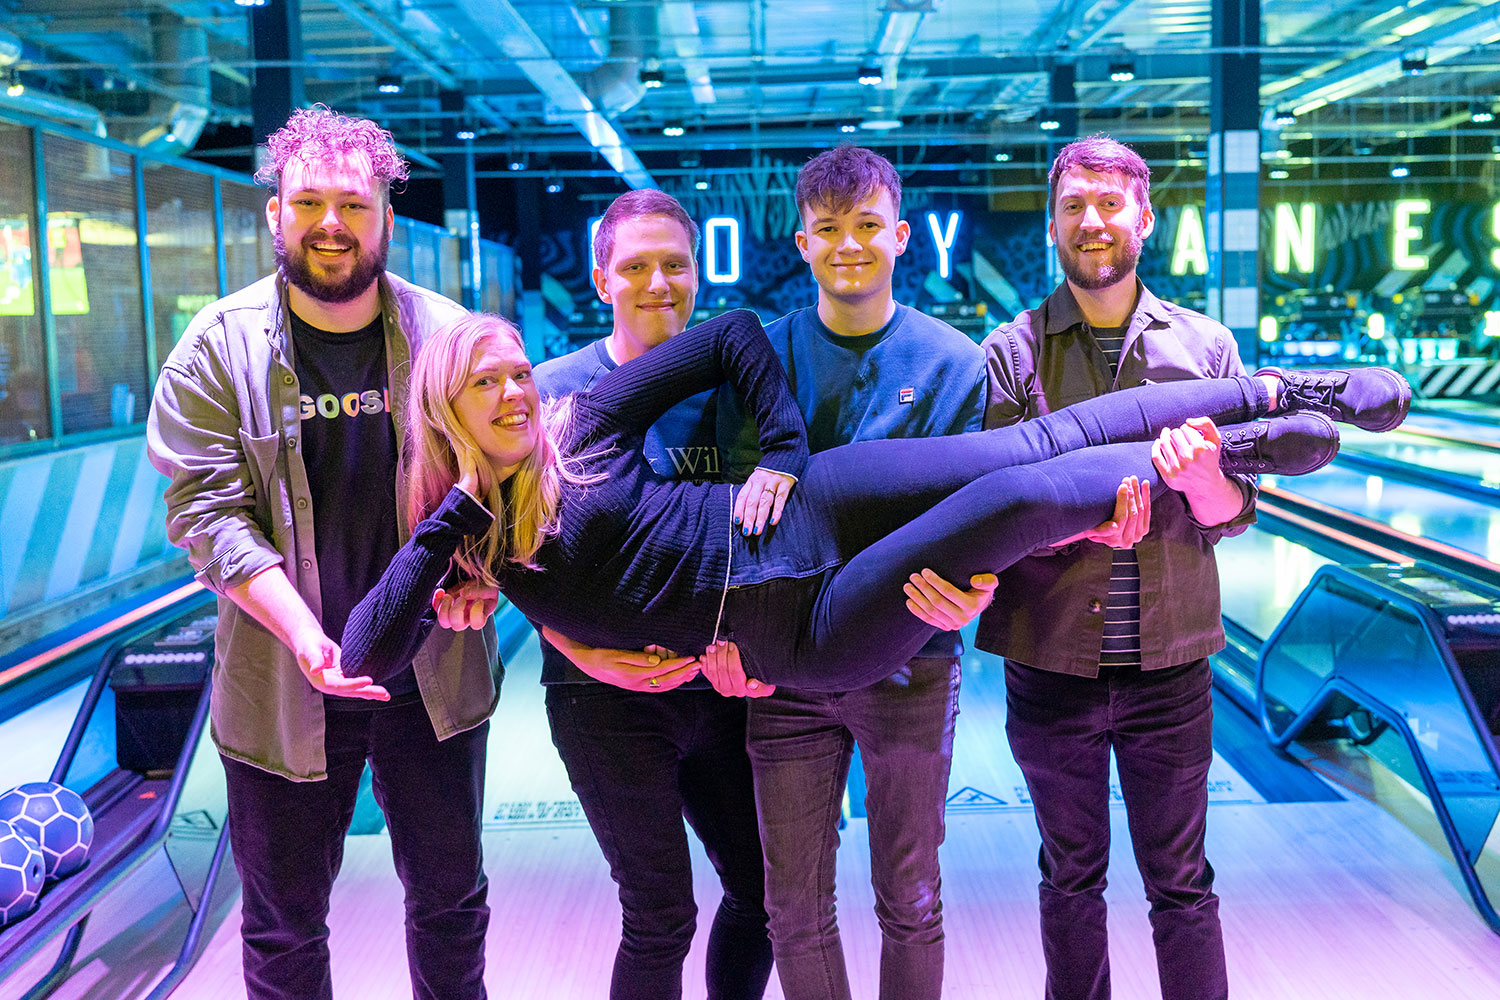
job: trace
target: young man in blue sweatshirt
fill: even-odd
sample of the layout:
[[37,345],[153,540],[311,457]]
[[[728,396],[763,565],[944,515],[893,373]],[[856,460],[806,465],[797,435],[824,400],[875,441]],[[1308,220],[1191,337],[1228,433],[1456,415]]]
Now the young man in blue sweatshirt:
[[[866,689],[834,695],[780,689],[749,701],[749,743],[766,865],[766,901],[778,974],[787,1000],[849,1000],[850,990],[834,911],[835,856],[843,794],[854,746],[859,744],[867,782],[866,803],[876,910],[882,933],[881,998],[936,1000],[941,991],[944,954],[937,850],[944,837],[944,813],[958,695],[962,642],[956,632],[941,632],[899,673]],[[803,226],[795,238],[819,288],[817,304],[793,312],[767,326],[808,426],[811,452],[860,440],[945,435],[980,429],[986,400],[984,356],[978,346],[950,326],[893,301],[894,260],[904,253],[910,230],[900,215],[901,181],[888,160],[866,149],[844,145],[813,158],[799,173],[796,196]],[[731,478],[743,478],[757,462],[756,431],[729,393],[718,401]],[[920,606],[978,604],[993,591],[993,576],[974,579],[975,590],[963,593],[935,577],[914,581],[907,594]]]

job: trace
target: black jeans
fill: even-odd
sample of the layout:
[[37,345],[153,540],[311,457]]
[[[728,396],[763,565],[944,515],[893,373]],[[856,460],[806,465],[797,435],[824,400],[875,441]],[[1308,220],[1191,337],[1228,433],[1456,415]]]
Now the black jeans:
[[[1111,516],[1122,477],[1136,475],[1158,492],[1164,488],[1151,462],[1151,441],[1163,427],[1176,427],[1192,416],[1209,416],[1222,426],[1252,420],[1266,412],[1267,390],[1254,379],[1242,377],[1144,386],[1085,400],[1032,421],[988,431],[946,437],[865,441],[812,455],[779,524],[761,541],[737,540],[724,620],[752,677],[805,691],[850,691],[887,677],[918,653],[934,631],[906,610],[903,583],[927,566],[949,580],[963,582],[979,572],[998,572],[1043,545],[1092,527]],[[797,578],[777,570],[777,579],[754,583],[759,567],[793,565],[798,549],[826,552],[832,538],[840,564],[819,574]]]
[[747,702],[749,741],[767,863],[767,901],[778,977],[787,1000],[849,1000],[851,992],[836,914],[835,893],[838,826],[854,746],[859,746],[867,781],[868,838],[875,911],[881,933],[879,995],[884,1000],[937,1000],[941,996],[945,954],[938,850],[945,836],[945,804],[950,776],[961,669],[958,658],[918,657],[890,677],[861,690],[832,694],[779,689],[772,696]]
[[374,794],[387,819],[396,871],[405,889],[406,946],[414,996],[420,1000],[481,1000],[484,996],[484,940],[489,917],[480,842],[488,722],[439,743],[421,701],[386,709],[326,712],[327,779],[300,783],[225,756],[231,845],[243,886],[243,963],[248,1000],[329,1000],[333,995],[329,961],[327,918],[331,888],[341,865],[345,835],[351,820],[366,759],[371,764]]
[[1110,845],[1109,758],[1113,748],[1134,851],[1148,900],[1163,1000],[1222,1000],[1228,992],[1218,899],[1212,890],[1213,871],[1204,854],[1208,772],[1212,757],[1211,667],[1205,658],[1161,670],[1102,667],[1098,678],[1079,677],[1006,662],[1007,732],[1013,753],[1025,776],[1042,839],[1040,903],[1042,942],[1047,965],[1047,1000],[1107,1000],[1110,987],[1104,892]]
[[719,877],[724,893],[713,922],[707,949],[707,994],[710,1000],[760,1000],[773,965],[764,902],[764,874],[749,760],[745,748],[745,706],[743,700],[725,698],[708,688],[658,693],[629,692],[603,684],[561,684],[547,687],[546,702],[553,740],[617,884],[622,910],[622,934],[613,970],[610,1000],[676,1000],[682,996],[682,965],[692,942],[697,914],[684,818],[692,825]]

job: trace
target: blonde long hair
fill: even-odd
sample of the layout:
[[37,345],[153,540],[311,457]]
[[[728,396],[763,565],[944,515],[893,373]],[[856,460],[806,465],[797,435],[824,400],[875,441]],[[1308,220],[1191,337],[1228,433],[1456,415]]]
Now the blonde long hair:
[[492,586],[497,583],[495,569],[507,562],[534,568],[533,558],[543,542],[557,531],[563,485],[587,485],[599,479],[585,475],[560,450],[556,441],[565,434],[572,413],[571,396],[554,403],[544,403],[536,447],[503,483],[492,481],[489,462],[456,417],[452,404],[469,380],[476,351],[491,338],[506,338],[525,350],[519,331],[504,317],[475,312],[446,325],[426,339],[413,364],[408,405],[408,455],[407,512],[412,526],[434,511],[460,476],[458,452],[463,449],[481,471],[481,499],[496,518],[484,536],[472,539],[453,557],[456,568],[464,575]]

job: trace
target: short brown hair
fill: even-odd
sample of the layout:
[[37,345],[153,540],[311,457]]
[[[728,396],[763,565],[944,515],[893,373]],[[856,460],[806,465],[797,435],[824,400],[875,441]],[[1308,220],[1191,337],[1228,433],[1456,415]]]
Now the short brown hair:
[[843,144],[820,154],[804,165],[799,172],[796,188],[796,202],[800,213],[814,206],[840,213],[848,211],[856,204],[883,188],[889,193],[896,216],[900,215],[902,184],[896,170],[886,158],[868,149],[848,144]]
[[1049,211],[1055,207],[1058,183],[1063,173],[1074,167],[1080,167],[1096,173],[1116,173],[1126,177],[1138,204],[1144,209],[1150,209],[1150,171],[1144,160],[1135,150],[1103,134],[1099,134],[1069,143],[1058,154],[1049,170]]
[[649,216],[665,216],[679,223],[688,235],[694,261],[698,254],[699,228],[675,197],[655,189],[638,189],[619,196],[610,204],[600,222],[593,244],[595,265],[607,270],[613,250],[616,230],[621,223],[631,219]]

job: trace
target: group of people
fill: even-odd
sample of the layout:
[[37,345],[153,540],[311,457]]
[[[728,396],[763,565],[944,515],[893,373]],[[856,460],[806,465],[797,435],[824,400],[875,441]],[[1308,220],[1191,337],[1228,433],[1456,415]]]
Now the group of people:
[[[939,862],[960,681],[961,627],[979,615],[978,646],[1006,657],[1008,734],[1037,811],[1048,998],[1109,996],[1103,893],[1109,841],[1109,757],[1114,752],[1148,898],[1165,999],[1227,995],[1213,875],[1203,850],[1211,728],[1208,656],[1222,645],[1212,543],[1253,521],[1256,471],[1310,472],[1336,453],[1335,417],[1381,431],[1401,421],[1410,392],[1392,372],[1245,375],[1229,331],[1203,316],[1153,297],[1135,274],[1153,220],[1146,164],[1130,149],[1102,136],[1065,146],[1049,174],[1050,229],[1066,282],[980,344],[893,299],[892,272],[908,241],[897,172],[875,152],[845,145],[811,158],[797,178],[798,248],[817,285],[817,301],[767,326],[741,310],[689,328],[697,287],[698,227],[673,197],[634,190],[609,206],[594,241],[593,285],[615,321],[607,338],[533,368],[516,329],[386,273],[391,188],[406,166],[381,128],[319,108],[297,112],[268,142],[264,171],[278,272],[205,308],[184,333],[159,376],[147,431],[152,460],[168,477],[169,533],[221,601],[211,716],[227,779],[231,841],[243,885],[244,978],[251,999],[332,997],[325,919],[366,762],[406,895],[407,956],[416,997],[482,998],[487,888],[480,847],[486,733],[503,672],[490,619],[497,589],[540,629],[551,735],[619,890],[623,921],[609,995],[615,999],[677,997],[696,920],[686,826],[700,838],[724,889],[706,946],[709,998],[760,998],[774,966],[788,1000],[850,997],[833,898],[842,791],[856,744],[863,759],[883,998],[940,997],[944,962]],[[331,416],[306,400],[339,399]]]

